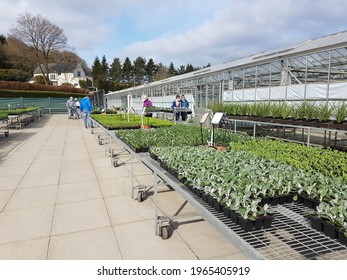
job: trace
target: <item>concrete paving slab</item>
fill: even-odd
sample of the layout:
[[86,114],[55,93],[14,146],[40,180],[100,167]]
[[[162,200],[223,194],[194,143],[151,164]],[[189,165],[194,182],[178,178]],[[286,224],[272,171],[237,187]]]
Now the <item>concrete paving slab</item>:
[[90,157],[88,153],[75,153],[77,154],[73,153],[75,154],[64,154],[64,156],[62,160],[63,162],[70,161],[75,161],[86,160],[90,160]]
[[168,240],[163,240],[159,237],[155,235],[155,225],[153,220],[148,220],[144,221],[141,221],[114,226],[116,235],[123,258],[127,260],[189,260],[187,259],[196,260],[197,258],[190,249],[188,244],[185,243],[175,231]]
[[13,211],[2,211],[0,217],[0,244],[22,241],[45,237],[49,237],[51,228],[51,224],[53,216],[54,206],[50,207],[44,207],[30,208]]
[[34,158],[33,156],[23,156],[22,154],[19,160],[17,157],[14,157],[14,158],[9,155],[8,155],[4,158],[0,159],[0,167],[3,166],[15,166],[19,164],[29,164],[29,165],[33,162]]
[[[23,175],[22,175],[2,176],[1,174],[0,179],[0,191],[3,190],[14,190],[18,185],[22,179],[23,177]],[[1,170],[1,166],[0,168]]]
[[54,162],[55,163],[61,163],[63,159],[63,155],[53,155],[55,156],[49,155],[40,155],[36,156],[33,163],[38,164],[43,163],[48,165]]
[[93,168],[89,168],[85,169],[77,169],[73,170],[73,169],[61,171],[59,184],[63,184],[73,183],[84,182],[95,181],[97,178]]
[[130,177],[121,177],[117,178],[100,180],[99,179],[99,184],[104,197],[106,198],[115,196],[124,195],[130,195],[131,193],[131,184],[132,178]]
[[52,235],[56,235],[94,229],[99,228],[106,227],[111,225],[105,205],[103,199],[99,199],[95,200],[81,201],[76,202],[60,204],[56,205],[55,210],[53,223],[52,228]]
[[86,169],[93,169],[93,165],[91,161],[85,160],[78,160],[74,161],[65,161],[61,163],[61,170],[65,172],[66,171],[72,171]]
[[150,200],[146,200],[140,203],[128,196],[117,196],[115,197],[106,198],[105,200],[111,221],[113,225],[136,222],[146,219],[150,219],[154,220],[154,213],[153,204]]
[[3,211],[3,210],[5,206],[8,202],[12,195],[14,191],[15,190],[0,190],[0,212]]
[[1,167],[0,172],[0,176],[7,175],[5,176],[18,175],[25,174],[29,168],[30,166],[30,164],[21,164],[19,161],[18,165],[4,166]]
[[71,202],[82,201],[86,200],[99,199],[103,197],[100,189],[98,181],[80,181],[74,183],[64,184],[60,184],[57,192],[56,203],[59,204]]
[[48,172],[48,173],[53,172],[60,169],[61,167],[61,161],[50,160],[49,162],[45,163],[38,161],[33,162],[27,172],[27,174],[39,173]]
[[49,237],[45,238],[42,238],[30,240],[11,243],[0,245],[0,259],[5,260],[45,260],[47,256]]
[[22,188],[16,189],[13,194],[10,200],[6,206],[5,211],[10,211],[31,208],[49,206],[54,207],[55,202],[56,200],[57,186],[46,186],[42,187]]
[[96,229],[66,234],[56,236],[52,236],[50,241],[48,259],[59,260],[65,259],[66,260],[107,260],[105,259],[120,260],[122,258],[115,236],[114,232],[112,227],[107,227]]
[[103,167],[96,169],[96,173],[99,180],[110,179],[112,179],[131,175],[129,171],[124,166],[120,166],[116,168],[112,166],[107,166],[109,167]]
[[32,187],[47,186],[58,185],[59,181],[60,173],[59,171],[49,172],[45,172],[43,169],[41,173],[31,173],[25,174],[18,187],[22,188],[27,187]]
[[109,157],[103,156],[105,157],[100,158],[92,159],[93,166],[96,168],[103,167],[107,167],[112,166],[111,163],[111,158]]
[[228,256],[232,256],[240,251],[231,244],[226,244],[224,238],[219,233],[215,231],[213,227],[205,221],[197,220],[192,220],[192,222],[186,221],[183,222],[182,227],[179,222],[174,225],[177,229],[178,233],[185,241],[190,247],[196,256],[200,259],[223,259]]

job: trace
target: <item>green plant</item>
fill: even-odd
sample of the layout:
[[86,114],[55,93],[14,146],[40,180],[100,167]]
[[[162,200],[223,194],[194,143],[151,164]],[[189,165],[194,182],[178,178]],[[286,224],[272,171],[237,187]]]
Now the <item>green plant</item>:
[[325,104],[318,107],[317,110],[317,117],[319,121],[329,121],[332,117],[333,113],[335,109],[335,106],[331,105],[331,107],[329,104],[325,103]]
[[0,120],[6,120],[8,118],[8,114],[3,112],[0,112]]
[[343,102],[341,103],[339,103],[336,108],[336,112],[335,116],[336,120],[337,123],[341,123],[344,122],[347,116],[347,105]]

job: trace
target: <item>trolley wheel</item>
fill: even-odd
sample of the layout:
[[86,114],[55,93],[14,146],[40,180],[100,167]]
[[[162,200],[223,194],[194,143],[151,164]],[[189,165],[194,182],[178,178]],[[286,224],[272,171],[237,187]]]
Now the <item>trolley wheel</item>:
[[160,228],[161,232],[161,238],[164,240],[168,239],[169,235],[168,230],[168,226],[164,226]]
[[116,159],[113,160],[113,165],[114,167],[118,167],[118,160]]
[[4,135],[6,137],[8,137],[9,133],[8,135],[8,132],[5,132]]
[[139,202],[143,202],[144,198],[144,191],[139,191],[137,197],[137,201]]
[[101,145],[103,144],[102,140],[99,140],[98,144],[99,142],[99,145]]
[[90,130],[91,134],[95,134],[94,133],[93,129]]

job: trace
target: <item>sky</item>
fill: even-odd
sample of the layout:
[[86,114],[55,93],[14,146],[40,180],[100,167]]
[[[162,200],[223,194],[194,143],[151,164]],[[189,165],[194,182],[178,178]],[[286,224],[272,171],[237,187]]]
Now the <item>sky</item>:
[[91,67],[96,57],[100,59],[105,55],[109,65],[117,57],[123,62],[127,56],[132,62],[139,56],[167,66],[172,62],[176,68],[189,63],[196,67],[202,67],[208,64],[214,65],[231,61],[261,52],[287,46],[341,31],[347,30],[347,0],[183,0],[61,0],[57,1],[35,0],[0,0],[0,33],[8,37],[11,27],[15,25],[19,15],[27,12],[33,15],[40,14],[64,30],[69,46]]

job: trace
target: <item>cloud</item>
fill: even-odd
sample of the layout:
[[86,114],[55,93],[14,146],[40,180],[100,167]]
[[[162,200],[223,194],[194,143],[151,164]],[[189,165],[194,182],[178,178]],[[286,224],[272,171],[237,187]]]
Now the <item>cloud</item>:
[[128,56],[132,61],[141,56],[168,65],[172,61],[176,67],[190,63],[196,66],[203,66],[208,63],[215,64],[240,58],[260,52],[290,45],[299,42],[347,29],[345,18],[347,7],[344,0],[245,0],[241,1],[231,0],[177,0],[173,1],[151,0],[100,0],[96,1],[88,0],[61,0],[56,2],[52,1],[44,3],[40,0],[0,0],[0,34],[7,34],[11,25],[15,24],[17,16],[21,13],[41,14],[63,29],[68,38],[68,42],[83,59],[91,66],[96,56],[101,58],[104,54],[109,62],[117,57],[123,60]]
[[347,25],[344,20],[347,9],[342,0],[316,1],[305,0],[301,1],[288,0],[278,1],[273,0],[261,1],[252,1],[234,1],[228,6],[215,13],[213,18],[205,21],[199,25],[179,34],[168,34],[151,40],[135,42],[121,51],[121,55],[135,58],[137,56],[151,57],[156,61],[160,61],[168,65],[172,60],[176,66],[189,63],[202,66],[208,63],[215,64],[240,58],[259,52],[289,45],[346,29]]

